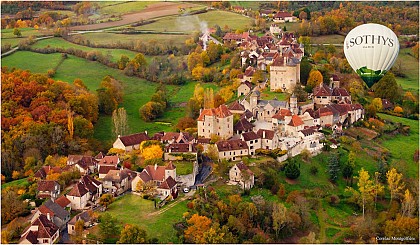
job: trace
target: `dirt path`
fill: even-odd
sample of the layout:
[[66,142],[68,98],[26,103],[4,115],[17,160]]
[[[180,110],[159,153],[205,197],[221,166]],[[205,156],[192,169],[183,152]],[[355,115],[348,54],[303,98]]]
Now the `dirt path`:
[[155,3],[150,5],[144,9],[136,13],[128,14],[122,16],[122,20],[111,22],[87,25],[76,26],[69,28],[73,31],[88,30],[96,30],[125,25],[142,20],[144,20],[170,15],[178,14],[179,8],[197,7],[198,5],[191,3],[162,2],[160,3]]

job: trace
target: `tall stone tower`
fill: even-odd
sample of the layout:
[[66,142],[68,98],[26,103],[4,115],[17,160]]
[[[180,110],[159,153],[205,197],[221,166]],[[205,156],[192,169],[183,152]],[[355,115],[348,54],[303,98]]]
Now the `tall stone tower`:
[[256,91],[252,92],[252,93],[250,97],[250,105],[251,109],[252,109],[256,108],[260,94],[260,92],[259,91]]
[[176,167],[172,162],[171,160],[167,166],[166,165],[165,172],[165,179],[169,177],[170,175],[175,181],[176,179]]

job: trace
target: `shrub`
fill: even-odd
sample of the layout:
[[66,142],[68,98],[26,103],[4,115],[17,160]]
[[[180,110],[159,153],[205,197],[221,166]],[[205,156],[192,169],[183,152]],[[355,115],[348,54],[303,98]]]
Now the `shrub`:
[[287,164],[285,168],[285,174],[287,178],[291,179],[295,179],[299,177],[300,175],[300,171],[298,167],[294,162],[291,162]]
[[330,205],[337,205],[340,201],[339,197],[336,195],[332,195],[329,197],[329,201]]
[[318,171],[318,168],[315,166],[311,166],[310,169],[310,173],[313,175],[317,175]]

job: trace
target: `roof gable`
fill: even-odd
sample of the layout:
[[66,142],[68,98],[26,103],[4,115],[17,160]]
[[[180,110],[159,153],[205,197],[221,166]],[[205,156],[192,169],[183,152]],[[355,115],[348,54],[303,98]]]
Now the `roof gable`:
[[144,141],[149,140],[149,139],[148,135],[144,132],[140,133],[138,133],[125,136],[120,136],[119,138],[124,145],[125,146],[130,146],[137,145]]

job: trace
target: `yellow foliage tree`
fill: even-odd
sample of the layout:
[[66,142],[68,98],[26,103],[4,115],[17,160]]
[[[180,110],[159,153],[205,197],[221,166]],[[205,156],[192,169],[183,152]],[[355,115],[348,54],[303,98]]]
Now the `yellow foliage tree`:
[[382,99],[380,98],[374,98],[371,103],[376,109],[376,111],[378,111],[382,110],[383,106],[382,108]]
[[320,71],[316,70],[311,70],[311,72],[309,74],[309,79],[308,77],[307,85],[311,87],[312,88],[313,88],[320,85],[323,80],[323,77]]
[[234,95],[233,90],[232,92],[231,86],[228,86],[223,88],[219,91],[218,95],[219,94],[225,101],[229,101]]
[[15,170],[12,172],[12,178],[15,179],[15,180],[20,178],[20,172],[19,172]]
[[402,113],[403,111],[403,110],[400,106],[396,106],[394,109],[394,112],[397,113]]
[[388,186],[390,191],[391,201],[397,197],[404,188],[406,183],[402,182],[402,174],[397,172],[398,171],[394,168],[393,168],[386,173],[386,174]]
[[199,243],[203,244],[206,243],[204,238],[203,235],[206,231],[208,231],[211,226],[212,221],[208,218],[205,216],[199,216],[198,214],[194,214],[187,222],[189,226],[184,232],[185,238],[188,243]]
[[404,198],[402,202],[401,209],[402,216],[411,217],[412,217],[413,214],[416,208],[416,203],[414,198],[413,197],[413,196],[407,188],[404,194]]
[[153,159],[162,158],[163,154],[163,151],[159,145],[151,145],[143,150],[142,155],[142,156],[145,160],[149,160]]
[[58,180],[61,175],[60,173],[53,173],[55,172],[48,174],[46,178],[46,180]]

